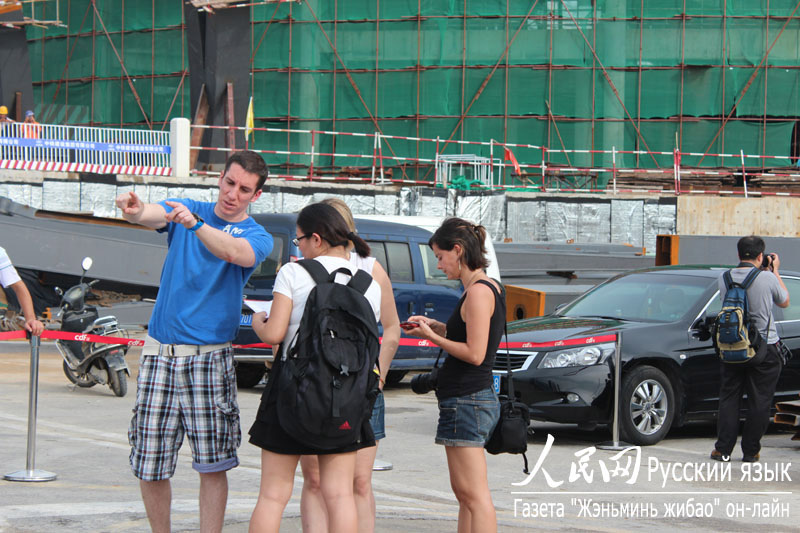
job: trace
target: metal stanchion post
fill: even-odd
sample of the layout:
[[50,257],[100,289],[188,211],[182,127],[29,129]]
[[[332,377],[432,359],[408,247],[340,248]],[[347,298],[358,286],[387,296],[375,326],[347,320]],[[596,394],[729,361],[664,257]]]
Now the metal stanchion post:
[[376,459],[373,466],[373,471],[387,471],[393,469],[393,463],[389,462],[378,459]]
[[28,430],[27,439],[27,447],[26,466],[25,470],[16,471],[5,475],[4,479],[11,481],[39,482],[56,480],[57,474],[42,470],[35,470],[35,463],[36,425],[38,393],[38,377],[40,336],[31,336],[31,354],[29,388]]
[[618,331],[615,345],[614,364],[614,392],[613,413],[612,436],[612,442],[605,442],[595,445],[599,449],[617,451],[631,447],[632,445],[628,443],[619,441],[619,395],[621,383],[621,355],[622,333]]

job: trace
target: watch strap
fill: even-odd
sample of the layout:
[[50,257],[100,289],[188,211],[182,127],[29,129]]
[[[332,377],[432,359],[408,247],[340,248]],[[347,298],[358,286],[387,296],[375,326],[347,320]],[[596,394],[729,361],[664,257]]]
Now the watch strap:
[[188,231],[195,232],[201,227],[205,224],[203,219],[196,214],[197,213],[192,213],[196,220],[196,224],[190,228],[188,228]]

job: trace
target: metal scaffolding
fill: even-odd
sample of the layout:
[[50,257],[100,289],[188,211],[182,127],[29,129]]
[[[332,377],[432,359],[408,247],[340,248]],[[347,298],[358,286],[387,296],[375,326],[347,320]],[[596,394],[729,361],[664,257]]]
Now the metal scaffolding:
[[[490,141],[521,146],[513,151],[523,166],[558,165],[570,168],[661,169],[672,171],[676,149],[683,153],[682,165],[704,168],[740,166],[719,154],[761,155],[759,171],[792,166],[800,155],[800,85],[798,0],[723,0],[713,3],[700,0],[613,0],[605,2],[586,0],[393,0],[303,0],[295,2],[257,2],[229,5],[251,10],[251,88],[257,129],[251,146],[268,151],[267,162],[285,172],[308,167],[307,152],[315,152],[315,167],[341,169],[363,166],[356,158],[336,154],[370,153],[372,148],[356,137],[329,135],[315,139],[292,130],[322,130],[381,135],[385,157],[408,158],[413,162],[389,161],[395,178],[434,183],[434,164],[421,162],[442,154],[492,157],[487,148],[478,153],[456,141]],[[39,117],[47,122],[161,129],[172,117],[193,115],[187,89],[188,66],[182,0],[124,0],[99,5],[90,0],[61,0],[36,7],[47,14],[59,4],[66,29],[27,28]],[[502,186],[520,182],[507,168],[499,178]],[[285,134],[268,133],[265,128],[283,129]],[[436,145],[416,139],[439,139]]]

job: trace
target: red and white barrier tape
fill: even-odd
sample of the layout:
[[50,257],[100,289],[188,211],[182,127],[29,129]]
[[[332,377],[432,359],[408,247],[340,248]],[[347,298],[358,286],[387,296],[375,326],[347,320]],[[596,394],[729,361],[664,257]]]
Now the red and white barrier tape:
[[0,169],[21,170],[55,171],[60,172],[83,172],[103,174],[142,175],[170,176],[172,172],[172,168],[164,167],[129,165],[97,164],[71,162],[73,163],[69,163],[46,161],[2,160],[0,160]]

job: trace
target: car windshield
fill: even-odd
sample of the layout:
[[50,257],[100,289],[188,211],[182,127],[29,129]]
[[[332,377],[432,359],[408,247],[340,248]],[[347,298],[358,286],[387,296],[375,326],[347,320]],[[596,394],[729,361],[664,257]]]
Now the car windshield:
[[578,300],[563,309],[557,314],[568,317],[598,317],[637,321],[660,322],[670,322],[679,320],[688,312],[717,280],[711,278],[649,272],[630,274],[601,285],[582,296]]

